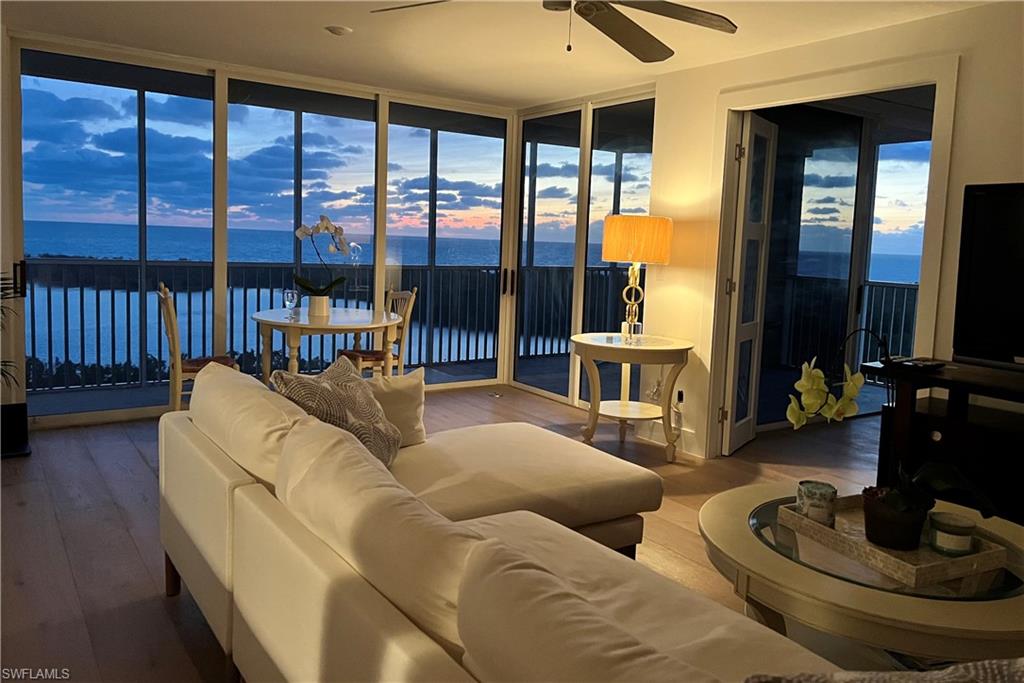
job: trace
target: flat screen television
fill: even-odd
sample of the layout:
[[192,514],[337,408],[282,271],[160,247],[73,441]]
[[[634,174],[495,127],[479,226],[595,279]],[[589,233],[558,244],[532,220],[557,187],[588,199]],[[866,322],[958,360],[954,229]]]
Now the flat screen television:
[[953,342],[954,360],[1024,370],[1024,182],[1018,183],[971,185],[965,187]]

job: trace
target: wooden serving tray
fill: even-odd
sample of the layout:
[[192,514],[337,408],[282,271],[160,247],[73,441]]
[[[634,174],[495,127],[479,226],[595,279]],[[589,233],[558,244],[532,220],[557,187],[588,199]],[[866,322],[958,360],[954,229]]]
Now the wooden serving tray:
[[835,502],[835,528],[830,528],[799,513],[795,504],[780,505],[778,509],[778,523],[850,559],[913,588],[930,586],[1003,568],[1007,560],[1007,552],[1004,547],[975,535],[974,540],[975,553],[960,557],[950,557],[934,551],[924,540],[918,550],[902,551],[883,548],[867,541],[864,530],[863,501],[860,495],[838,497]]

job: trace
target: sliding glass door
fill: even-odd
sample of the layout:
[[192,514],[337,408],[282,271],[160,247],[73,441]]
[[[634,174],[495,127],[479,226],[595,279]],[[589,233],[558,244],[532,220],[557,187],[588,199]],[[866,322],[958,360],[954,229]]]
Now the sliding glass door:
[[387,288],[418,291],[408,335],[408,367],[425,367],[428,384],[497,378],[501,245],[506,119],[401,104],[392,102],[389,113],[387,236]]
[[576,246],[581,120],[579,110],[524,121],[522,128],[522,209],[520,227],[518,265],[512,277],[517,307],[514,370],[513,378],[518,382],[559,395],[568,396],[570,381],[569,340],[572,330],[572,315],[575,291],[573,286]]
[[[376,103],[372,100],[243,81],[231,80],[229,86],[228,147],[228,351],[238,359],[243,372],[255,373],[259,371],[262,342],[251,314],[259,310],[283,306],[283,291],[294,288],[293,279],[296,272],[321,282],[343,274],[345,281],[333,292],[333,305],[366,308],[374,305],[373,225]],[[353,335],[307,336],[300,351],[300,370],[318,371],[334,360],[339,350],[355,345]],[[351,254],[330,253],[325,234],[299,241],[294,232],[300,224],[314,224],[322,214],[344,229]],[[271,367],[285,367],[286,354],[281,336],[276,336]]]

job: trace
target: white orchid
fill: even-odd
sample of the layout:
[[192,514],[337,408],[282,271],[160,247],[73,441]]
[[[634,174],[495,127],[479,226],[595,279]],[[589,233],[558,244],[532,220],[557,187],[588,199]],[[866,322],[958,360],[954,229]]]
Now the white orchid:
[[842,385],[842,395],[838,398],[829,391],[823,371],[815,367],[816,358],[802,365],[800,378],[793,386],[800,394],[800,398],[789,395],[790,402],[786,412],[787,419],[796,430],[804,426],[809,418],[820,414],[828,421],[839,421],[857,414],[859,407],[855,401],[864,383],[864,376],[860,372],[852,373],[848,365],[844,364],[844,381]]
[[329,265],[321,254],[315,235],[325,234],[329,236],[329,240],[327,247],[328,253],[340,253],[344,255],[349,255],[350,251],[349,243],[344,239],[344,229],[334,223],[325,215],[320,215],[318,221],[312,226],[301,224],[295,231],[296,238],[300,240],[309,239],[314,251],[327,274],[332,280],[324,286],[318,285],[296,273],[294,281],[299,288],[310,294],[318,296],[328,295],[335,286],[345,281],[344,277],[333,278],[333,274]]

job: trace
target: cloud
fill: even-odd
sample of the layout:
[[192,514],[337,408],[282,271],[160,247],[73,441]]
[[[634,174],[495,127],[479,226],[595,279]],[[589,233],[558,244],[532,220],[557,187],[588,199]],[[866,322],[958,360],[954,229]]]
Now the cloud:
[[873,223],[876,225],[881,225],[885,223],[884,219],[876,215],[873,219]]
[[554,198],[566,198],[570,197],[572,193],[566,188],[558,186],[552,186],[539,190],[536,194],[537,198],[545,199]]
[[893,207],[902,208],[906,208],[910,205],[908,203],[900,199],[892,199],[888,201],[888,206]]
[[428,129],[420,128],[412,128],[407,136],[414,138],[430,138],[430,132]]
[[76,97],[63,99],[47,91],[35,89],[24,89],[22,93],[22,102],[26,117],[37,123],[63,121],[117,120],[124,117],[115,107],[99,99]]
[[536,173],[537,177],[564,177],[577,178],[579,172],[578,165],[566,162],[556,166],[545,162],[537,165]]
[[625,214],[647,214],[647,209],[640,207],[633,207],[631,208],[624,208],[620,209],[620,213]]
[[[163,102],[151,96],[146,99],[146,121],[164,121],[189,125],[213,128],[213,102],[209,100],[179,96],[169,96]],[[240,122],[244,121],[248,113],[247,108],[229,107],[228,117],[229,121]],[[134,113],[134,98],[128,98],[123,104],[124,111]]]
[[814,204],[836,204],[839,200],[834,196],[829,195],[821,198],[815,199],[809,199],[807,203]]
[[804,187],[838,188],[849,187],[854,187],[856,182],[855,175],[844,176],[828,175],[823,176],[815,173],[811,173],[804,176]]
[[388,162],[387,167],[387,171],[399,171],[403,169],[402,165],[397,163],[392,162]]
[[807,209],[806,213],[812,215],[827,215],[838,214],[840,213],[839,209],[832,207],[813,207],[808,209]]

